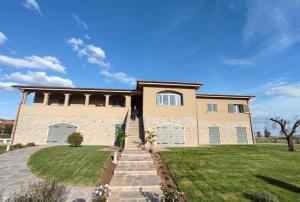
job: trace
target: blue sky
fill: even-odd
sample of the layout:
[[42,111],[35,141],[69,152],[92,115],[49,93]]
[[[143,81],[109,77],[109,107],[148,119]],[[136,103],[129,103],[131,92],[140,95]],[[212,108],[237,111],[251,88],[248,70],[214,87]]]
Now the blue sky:
[[0,117],[14,118],[21,93],[10,88],[11,84],[116,88],[134,88],[135,79],[195,82],[205,83],[198,93],[247,94],[258,96],[252,103],[255,128],[259,129],[264,126],[264,121],[271,116],[293,117],[299,115],[300,109],[300,42],[300,0],[285,1],[277,0],[226,1],[222,0],[172,1],[151,0],[105,1],[92,0],[88,1],[36,0],[2,0],[0,10]]

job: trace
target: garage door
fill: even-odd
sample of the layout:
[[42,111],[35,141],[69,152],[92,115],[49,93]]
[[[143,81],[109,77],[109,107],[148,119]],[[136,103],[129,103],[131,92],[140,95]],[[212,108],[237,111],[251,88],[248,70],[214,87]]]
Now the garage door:
[[247,144],[248,142],[247,138],[247,134],[246,127],[236,127],[237,133],[237,143],[240,144]]
[[62,123],[58,123],[60,124],[56,124],[49,127],[48,140],[47,139],[48,144],[67,144],[67,140],[68,136],[74,132],[76,132],[77,128],[77,127],[70,124]]
[[163,125],[158,127],[157,130],[157,142],[158,146],[167,146],[174,147],[183,146],[184,144],[184,127],[174,124],[166,124],[168,125]]

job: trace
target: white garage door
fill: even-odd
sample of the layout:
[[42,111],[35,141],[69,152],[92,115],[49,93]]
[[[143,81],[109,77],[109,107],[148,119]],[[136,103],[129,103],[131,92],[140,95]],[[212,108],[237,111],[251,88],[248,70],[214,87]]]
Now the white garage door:
[[49,143],[47,144],[67,144],[67,140],[68,136],[74,132],[76,132],[77,128],[77,127],[70,124],[62,123],[58,123],[60,124],[56,124],[49,127],[48,138],[47,142]]
[[157,142],[158,146],[162,146],[175,147],[184,146],[184,127],[174,124],[168,124],[160,126],[157,129]]

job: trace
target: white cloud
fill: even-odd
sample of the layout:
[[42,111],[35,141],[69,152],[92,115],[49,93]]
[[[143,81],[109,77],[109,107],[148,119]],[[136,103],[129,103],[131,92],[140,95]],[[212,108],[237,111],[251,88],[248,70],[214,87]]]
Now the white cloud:
[[300,82],[298,83],[288,84],[282,83],[281,85],[277,85],[270,88],[266,90],[265,94],[268,95],[277,95],[289,97],[300,97]]
[[36,0],[25,0],[25,2],[23,4],[24,7],[28,9],[35,10],[41,15],[42,15],[42,13],[39,7],[39,5]]
[[79,15],[78,15],[74,13],[72,14],[72,18],[76,20],[78,27],[82,28],[86,30],[88,29],[88,27],[87,23],[80,19]]
[[106,56],[104,50],[101,48],[91,44],[86,44],[80,39],[72,38],[67,41],[67,42],[72,48],[73,51],[77,52],[77,53],[79,57],[86,56],[87,62],[91,64],[95,64],[102,68],[106,68],[110,67],[110,63],[106,62],[105,61]]
[[222,62],[225,64],[235,66],[248,66],[252,65],[252,64],[251,60],[247,59],[227,59]]
[[15,58],[7,56],[1,55],[0,56],[0,63],[6,65],[11,66],[17,68],[23,68],[42,69],[49,69],[60,72],[65,72],[65,67],[61,65],[61,62],[55,57],[49,56],[39,57],[41,56],[36,56],[34,55],[22,58]]
[[2,45],[7,41],[7,37],[3,34],[5,33],[0,32],[0,45]]
[[12,82],[4,82],[0,81],[0,89],[2,90],[6,90],[11,91],[15,89],[10,86],[17,85],[19,84]]
[[73,83],[70,79],[65,79],[60,77],[54,76],[49,76],[44,72],[33,72],[29,71],[25,74],[20,73],[22,72],[16,72],[9,75],[9,79],[23,83],[31,85],[50,86],[73,87],[74,86]]
[[[298,0],[290,0],[289,3],[279,0],[268,0],[264,1],[256,0],[252,0],[247,2],[247,12],[245,25],[243,29],[243,34],[242,41],[245,46],[255,46],[257,50],[246,60],[252,61],[251,62],[250,66],[263,61],[280,53],[283,53],[294,46],[300,43],[300,12],[299,14],[300,5]],[[235,65],[246,66],[242,62],[241,64],[236,63],[226,63],[229,65]]]
[[290,83],[285,82],[283,79],[278,79],[277,81],[269,82],[257,87],[256,89],[250,89],[250,92],[258,95],[253,104],[253,108],[254,126],[257,130],[261,130],[265,125],[266,120],[268,120],[272,117],[279,116],[284,118],[291,119],[296,116],[300,114],[300,110],[299,106],[300,100],[300,82]]
[[101,75],[105,76],[107,79],[111,79],[119,81],[119,82],[131,85],[135,85],[136,81],[136,79],[127,75],[126,73],[122,72],[118,72],[112,73],[106,70],[102,70],[104,71],[101,71]]

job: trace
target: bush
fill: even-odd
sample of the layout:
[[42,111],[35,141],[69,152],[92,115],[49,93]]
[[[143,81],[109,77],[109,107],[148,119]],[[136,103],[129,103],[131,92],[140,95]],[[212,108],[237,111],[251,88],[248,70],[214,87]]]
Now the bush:
[[17,144],[16,145],[15,143],[14,148],[19,149],[20,148],[24,148],[24,146],[20,143]]
[[68,137],[67,141],[72,147],[76,147],[80,146],[83,141],[83,137],[79,132],[75,132],[73,133],[69,136]]
[[161,185],[161,188],[163,192],[163,196],[164,195],[162,199],[163,202],[175,202],[184,201],[184,193],[179,191],[175,185],[168,184],[166,185]]
[[65,200],[65,188],[63,185],[59,185],[57,181],[53,179],[54,180],[47,181],[43,181],[31,184],[27,186],[22,186],[20,191],[17,191],[19,192],[13,194],[11,198],[6,201],[11,202],[35,202],[33,201],[40,202],[61,202]]
[[31,147],[36,146],[34,142],[30,142],[32,143],[27,143],[27,145],[25,146]]
[[92,202],[106,202],[108,198],[111,194],[111,191],[108,184],[107,184],[104,186],[103,187],[102,185],[94,190],[96,191],[92,193]]
[[254,195],[252,199],[253,201],[258,202],[279,202],[279,200],[275,197],[277,196],[275,196],[269,192],[265,191],[261,192],[259,192],[255,194]]

